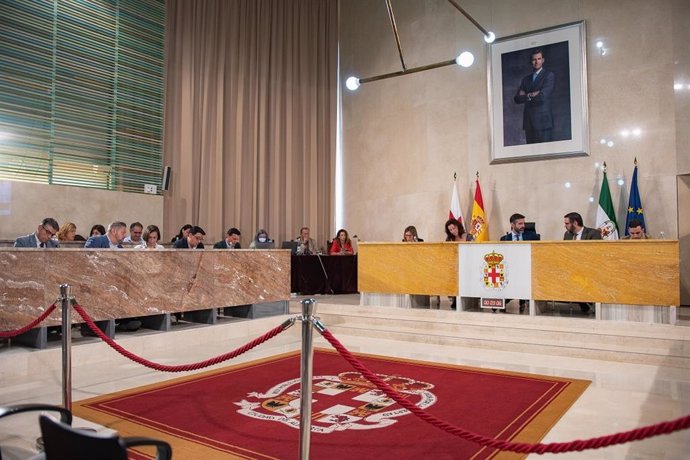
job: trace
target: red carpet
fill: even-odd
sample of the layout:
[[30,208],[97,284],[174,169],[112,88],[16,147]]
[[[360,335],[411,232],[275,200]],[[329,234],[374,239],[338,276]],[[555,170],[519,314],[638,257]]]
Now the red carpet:
[[[125,436],[138,435],[166,439],[173,445],[174,459],[246,458],[267,459],[298,459],[299,433],[299,354],[291,353],[272,358],[186,377],[78,402],[73,406],[76,415],[111,427]],[[588,386],[588,381],[404,360],[368,355],[360,356],[366,366],[375,373],[388,376],[387,381],[431,413],[464,428],[492,437],[527,442],[538,442]],[[311,459],[371,457],[403,459],[522,458],[517,454],[498,453],[447,434],[423,422],[372,388],[336,353],[319,350],[315,353]]]

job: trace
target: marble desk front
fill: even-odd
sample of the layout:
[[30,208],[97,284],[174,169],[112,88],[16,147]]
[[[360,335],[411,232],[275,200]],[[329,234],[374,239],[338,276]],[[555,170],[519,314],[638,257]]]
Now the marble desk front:
[[[43,312],[59,298],[60,284],[70,284],[76,301],[96,320],[153,315],[169,312],[193,311],[210,308],[290,300],[290,252],[285,250],[208,250],[204,251],[180,250],[149,251],[132,249],[114,250],[72,249],[27,249],[1,248],[0,253],[0,330],[10,330],[24,326]],[[59,309],[48,318],[45,325],[61,324]]]

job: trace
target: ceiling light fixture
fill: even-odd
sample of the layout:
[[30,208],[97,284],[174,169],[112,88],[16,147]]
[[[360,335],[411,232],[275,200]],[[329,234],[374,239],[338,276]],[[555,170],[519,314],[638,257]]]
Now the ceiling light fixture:
[[[385,0],[390,22],[396,42],[402,69],[402,70],[365,78],[359,78],[355,76],[351,76],[346,79],[346,86],[349,90],[354,91],[358,89],[361,84],[419,72],[456,64],[466,68],[471,66],[474,61],[474,57],[471,52],[465,51],[455,58],[449,60],[427,65],[411,68],[408,69],[404,59],[402,47],[392,6],[390,0]],[[492,43],[495,39],[495,33],[486,30],[463,9],[459,6],[455,0],[447,0],[457,9],[484,34],[484,39],[486,43]]]

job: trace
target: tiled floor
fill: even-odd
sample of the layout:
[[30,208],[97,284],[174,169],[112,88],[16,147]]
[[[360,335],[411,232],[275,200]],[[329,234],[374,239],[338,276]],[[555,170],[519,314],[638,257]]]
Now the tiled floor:
[[[659,365],[635,364],[529,353],[392,340],[382,334],[374,337],[337,336],[352,351],[432,361],[571,377],[591,380],[592,384],[547,436],[545,442],[561,442],[605,435],[690,414],[690,369]],[[176,328],[167,333],[148,331],[118,335],[118,342],[134,352],[156,361],[170,364],[196,361],[228,351],[263,333],[281,322],[282,318],[275,317],[252,321],[225,321],[215,326],[191,326]],[[0,348],[0,404],[31,402],[59,403],[61,399],[60,349],[55,344],[48,350],[37,352],[5,345]],[[176,377],[150,370],[119,356],[96,339],[86,339],[75,345],[73,356],[73,400],[79,399]],[[690,430],[675,434],[600,450],[529,458],[625,459],[682,459],[690,457]],[[0,440],[4,458],[21,458],[30,449],[37,434],[34,415],[0,422]],[[294,327],[239,359],[245,361],[300,348],[299,327]],[[341,305],[343,309],[360,304],[358,296],[316,296],[319,303]],[[317,337],[315,345],[329,347],[325,341]],[[448,309],[447,299],[442,299],[441,309]],[[294,298],[292,312],[299,308]],[[78,420],[77,425],[84,426],[89,424]]]

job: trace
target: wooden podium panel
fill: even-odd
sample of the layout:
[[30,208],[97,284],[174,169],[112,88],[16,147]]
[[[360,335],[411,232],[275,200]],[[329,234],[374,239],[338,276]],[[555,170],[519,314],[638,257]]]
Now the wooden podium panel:
[[360,292],[377,293],[443,295],[457,295],[458,283],[458,243],[365,243],[359,242],[358,284]]
[[532,242],[532,293],[534,299],[543,300],[575,301],[643,305],[680,305],[679,274],[679,247],[677,241],[654,240],[619,241],[584,241]]

